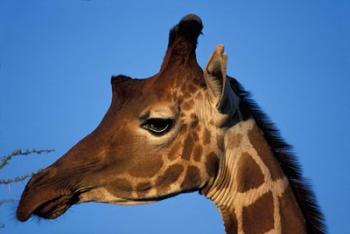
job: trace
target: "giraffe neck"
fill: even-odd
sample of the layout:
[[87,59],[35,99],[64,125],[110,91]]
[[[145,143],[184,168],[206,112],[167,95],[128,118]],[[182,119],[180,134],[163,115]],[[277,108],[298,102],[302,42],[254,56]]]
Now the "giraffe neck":
[[226,233],[306,233],[304,218],[296,201],[288,181],[282,170],[278,164],[263,135],[253,119],[245,120],[240,122],[226,132],[225,139],[225,150],[217,177],[211,187],[207,188],[202,191],[206,196],[214,202],[219,209],[224,220]]

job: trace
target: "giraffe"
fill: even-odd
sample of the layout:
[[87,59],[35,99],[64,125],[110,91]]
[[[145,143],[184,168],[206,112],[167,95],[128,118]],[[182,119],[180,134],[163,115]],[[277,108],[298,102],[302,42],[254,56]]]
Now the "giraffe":
[[189,14],[170,30],[168,47],[159,72],[146,79],[133,79],[124,75],[113,76],[111,80],[112,90],[112,101],[108,111],[96,129],[75,145],[66,153],[50,166],[33,176],[27,184],[17,209],[17,220],[26,221],[32,215],[50,219],[57,218],[73,205],[85,202],[98,202],[135,205],[153,202],[168,198],[181,193],[197,191],[212,201],[221,213],[226,233],[326,233],[322,215],[314,199],[314,195],[305,183],[288,145],[278,135],[272,124],[256,105],[235,78],[226,75],[227,57],[222,44],[217,45],[204,70],[198,64],[196,57],[197,40],[203,29],[202,21],[197,15]]

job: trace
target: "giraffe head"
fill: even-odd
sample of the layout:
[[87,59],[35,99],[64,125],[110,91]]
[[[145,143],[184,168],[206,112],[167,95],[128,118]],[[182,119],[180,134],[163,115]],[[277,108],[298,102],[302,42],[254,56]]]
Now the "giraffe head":
[[223,153],[225,129],[234,124],[232,120],[238,107],[238,98],[229,86],[226,77],[226,63],[227,57],[221,44],[217,46],[204,71],[197,64],[195,52],[197,41],[203,27],[200,18],[194,15],[187,15],[170,31],[168,48],[159,72],[148,79],[134,79],[121,75],[112,78],[112,103],[107,113],[97,128],[73,147],[64,155],[50,166],[32,177],[23,192],[17,212],[18,220],[26,221],[32,214],[47,218],[57,218],[73,204],[90,201],[120,204],[139,204],[163,199],[183,192],[200,191],[211,185],[215,179]]

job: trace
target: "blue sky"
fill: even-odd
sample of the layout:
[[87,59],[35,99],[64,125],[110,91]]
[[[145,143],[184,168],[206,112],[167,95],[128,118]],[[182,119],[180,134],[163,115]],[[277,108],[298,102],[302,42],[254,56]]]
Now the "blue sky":
[[[184,15],[192,12],[201,16],[204,24],[204,35],[200,37],[197,52],[198,62],[204,66],[216,44],[223,43],[229,56],[228,73],[234,76],[252,93],[254,98],[277,125],[288,142],[293,145],[304,170],[304,175],[310,179],[327,220],[330,233],[349,233],[348,216],[350,189],[350,178],[348,171],[350,144],[350,103],[350,3],[344,0],[276,1],[153,1],[65,0],[56,1],[50,0],[0,0],[0,154],[4,155],[18,148],[55,148],[55,152],[48,155],[32,156],[12,160],[9,166],[0,173],[0,179],[35,171],[46,166],[54,161],[80,139],[95,128],[108,108],[111,98],[110,75],[122,73],[135,77],[147,77],[157,72],[166,48],[169,30]],[[0,233],[141,233],[224,233],[222,222],[214,205],[196,193],[180,196],[150,205],[128,207],[98,204],[85,204],[72,207],[66,214],[54,221],[32,219],[24,224],[15,220],[16,203],[0,206],[0,222],[7,225]],[[19,198],[25,183],[0,187],[0,198]]]

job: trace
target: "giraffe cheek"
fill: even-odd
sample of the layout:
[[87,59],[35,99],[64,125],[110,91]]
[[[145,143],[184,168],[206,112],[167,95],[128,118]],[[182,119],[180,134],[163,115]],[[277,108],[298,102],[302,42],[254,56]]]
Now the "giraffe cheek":
[[194,166],[189,166],[186,173],[185,178],[181,185],[181,188],[186,191],[195,189],[199,189],[199,185],[201,184],[201,179],[200,172],[198,168]]
[[189,160],[192,153],[193,147],[194,142],[192,136],[189,134],[185,140],[184,145],[184,147],[182,153],[182,158],[186,160]]
[[131,197],[132,191],[132,186],[130,182],[128,180],[124,179],[115,179],[105,187],[107,191],[114,195],[114,196],[123,198],[127,198]]
[[178,143],[175,143],[173,147],[170,150],[168,155],[168,159],[170,159],[172,161],[176,159],[179,155],[181,155],[179,151],[180,151],[181,148],[179,147],[181,146],[180,143],[176,142]]
[[178,180],[184,169],[185,168],[181,165],[179,164],[175,164],[171,166],[164,172],[164,174],[160,176],[156,179],[155,185],[158,194],[166,194],[169,192],[170,186],[170,185],[174,183]]
[[141,159],[139,160],[130,168],[129,173],[132,177],[144,178],[148,178],[152,177],[157,174],[163,165],[163,162],[162,155],[158,154],[156,155],[147,155]]
[[136,193],[139,199],[140,198],[141,198],[145,196],[152,188],[152,184],[149,182],[143,182],[139,183],[136,187]]

